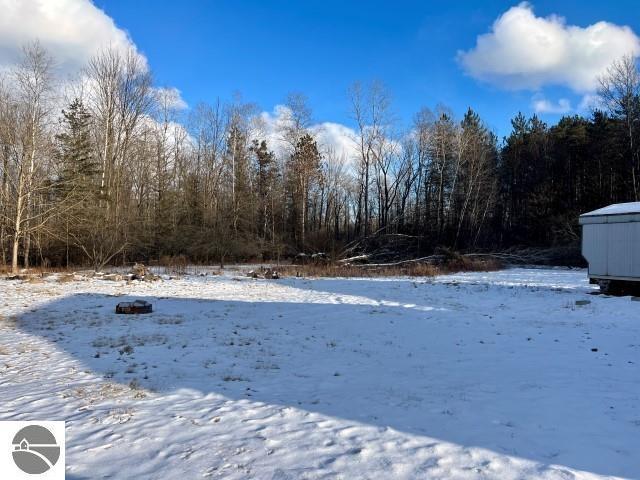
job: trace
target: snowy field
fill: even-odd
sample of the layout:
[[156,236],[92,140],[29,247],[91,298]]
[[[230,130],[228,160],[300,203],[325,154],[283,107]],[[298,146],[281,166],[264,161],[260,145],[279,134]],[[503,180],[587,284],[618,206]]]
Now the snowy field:
[[[40,283],[0,280],[0,420],[67,420],[67,479],[172,479],[219,478],[244,479],[503,479],[640,478],[640,301],[593,295],[584,270],[516,269],[491,273],[470,273],[427,279],[288,279],[269,281],[235,277],[231,270],[220,276],[201,276],[150,283],[111,282],[95,279],[60,283],[53,276]],[[113,314],[117,302],[138,298],[153,302],[153,314],[136,316]]]

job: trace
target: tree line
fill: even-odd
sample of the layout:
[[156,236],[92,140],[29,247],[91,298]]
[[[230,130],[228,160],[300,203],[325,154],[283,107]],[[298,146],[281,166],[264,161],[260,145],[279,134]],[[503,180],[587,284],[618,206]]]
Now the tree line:
[[351,155],[324,145],[313,128],[312,113],[303,94],[289,94],[275,133],[267,130],[256,106],[238,97],[229,102],[201,103],[184,113],[175,90],[154,87],[151,74],[137,54],[106,49],[91,59],[76,82],[62,82],[56,78],[53,58],[37,42],[24,47],[22,62],[0,80],[0,263],[11,267],[91,265],[95,268],[138,260],[155,261],[180,255],[195,263],[282,259],[300,252],[326,252],[335,257],[353,240],[384,236],[401,236],[417,239],[415,255],[443,246],[458,250],[498,250],[516,246],[533,247],[576,245],[579,240],[577,217],[581,212],[617,202],[640,200],[640,76],[634,58],[626,57],[614,63],[600,79],[599,104],[589,117],[567,116],[551,127],[536,116],[515,115],[510,135],[500,140],[471,108],[459,119],[446,107],[420,109],[404,130],[394,118],[390,95],[379,83],[353,85],[347,94],[353,123]]

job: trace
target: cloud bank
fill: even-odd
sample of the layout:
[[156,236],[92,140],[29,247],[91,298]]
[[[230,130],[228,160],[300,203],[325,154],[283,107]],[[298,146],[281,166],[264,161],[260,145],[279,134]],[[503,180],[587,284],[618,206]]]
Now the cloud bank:
[[[310,126],[309,129],[317,141],[320,150],[325,156],[330,154],[350,164],[357,156],[357,145],[355,141],[356,135],[353,129],[341,124],[330,122],[322,122]],[[265,139],[270,149],[281,156],[291,148],[285,140],[283,134],[291,117],[288,107],[283,105],[277,105],[272,112],[262,112],[258,117],[253,133],[256,139]]]
[[[125,52],[131,49],[137,53],[147,68],[147,61],[127,32],[117,26],[113,19],[89,0],[0,0],[0,70],[10,68],[21,60],[23,46],[36,40],[53,56],[59,74],[63,76],[76,76],[87,63],[90,58],[103,49],[110,48]],[[310,127],[324,155],[331,154],[350,162],[357,153],[353,130],[341,124],[325,122]],[[287,120],[290,116],[286,106],[278,105],[270,112],[264,112],[259,115],[258,129],[262,138],[267,138],[270,147],[277,152],[283,152],[288,147],[282,135]],[[155,87],[153,92],[161,108],[179,111],[189,108],[178,89],[171,87]],[[176,133],[181,129],[172,123]]]
[[532,102],[532,106],[533,110],[537,113],[541,113],[564,114],[572,111],[572,107],[570,102],[568,99],[564,98],[559,99],[557,102],[553,102],[545,98],[541,97],[534,97]]
[[26,44],[37,40],[52,54],[62,74],[73,74],[86,64],[87,60],[102,48],[111,47],[122,52],[132,48],[137,51],[136,46],[125,31],[117,27],[113,20],[89,0],[0,0],[0,67],[8,67],[19,61],[22,47]]
[[153,90],[155,97],[161,108],[178,111],[187,109],[188,105],[181,96],[180,90],[174,87],[155,87]]
[[614,60],[628,54],[640,57],[640,39],[628,26],[620,26],[603,21],[584,27],[568,25],[563,17],[552,15],[548,17],[537,17],[529,3],[522,3],[508,10],[495,20],[489,33],[478,36],[475,47],[467,51],[459,51],[457,58],[468,75],[502,88],[518,90],[537,90],[547,85],[565,86],[578,93],[595,91],[598,78]]

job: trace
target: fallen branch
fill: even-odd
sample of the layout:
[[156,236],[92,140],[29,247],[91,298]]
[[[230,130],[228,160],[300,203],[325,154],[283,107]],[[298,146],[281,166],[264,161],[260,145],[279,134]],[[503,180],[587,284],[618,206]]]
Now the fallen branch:
[[343,259],[337,261],[337,263],[345,265],[351,264],[353,262],[363,261],[367,261],[370,257],[369,255],[362,254],[364,255],[359,255]]
[[442,255],[429,255],[431,256],[422,257],[415,259],[404,260],[395,262],[385,263],[366,264],[362,264],[348,265],[355,267],[366,268],[370,267],[372,268],[400,266],[401,265],[413,263],[436,263],[444,261],[446,257]]

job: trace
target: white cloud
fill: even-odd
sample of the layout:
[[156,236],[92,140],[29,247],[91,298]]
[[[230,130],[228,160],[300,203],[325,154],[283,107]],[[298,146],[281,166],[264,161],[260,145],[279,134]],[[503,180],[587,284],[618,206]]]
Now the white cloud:
[[[0,0],[0,71],[6,70],[20,61],[23,46],[38,40],[52,57],[58,74],[62,76],[64,87],[70,97],[80,95],[81,90],[90,91],[90,81],[83,75],[77,75],[92,56],[104,49],[111,48],[123,54],[132,51],[139,57],[143,69],[149,68],[146,58],[139,51],[127,32],[118,27],[106,13],[95,6],[91,0]],[[189,107],[176,87],[160,87],[152,89],[160,107],[175,110],[183,110]],[[58,102],[65,102],[65,98],[58,98]],[[54,111],[59,111],[62,107],[57,105]]]
[[564,114],[570,112],[572,108],[569,100],[565,98],[561,98],[555,103],[545,98],[541,97],[534,97],[532,102],[532,106],[533,110],[537,113],[541,113]]
[[337,157],[343,157],[346,162],[351,162],[358,156],[357,143],[355,142],[356,134],[352,129],[341,124],[330,122],[325,122],[311,127],[311,130],[318,142],[321,148],[327,153],[331,150]]
[[[354,131],[345,125],[329,122],[324,122],[310,126],[309,129],[318,142],[320,150],[325,154],[331,153],[349,163],[353,161],[357,155],[357,145],[354,140],[356,136]],[[274,151],[277,155],[281,156],[291,148],[284,139],[284,133],[291,117],[288,107],[281,105],[277,105],[272,112],[263,112],[257,117],[254,127],[253,136],[258,139],[265,139],[270,149]]]
[[101,49],[109,47],[122,51],[137,48],[125,31],[116,26],[113,20],[89,0],[0,0],[0,67],[6,67],[15,64],[20,58],[22,45],[38,40],[48,50],[55,60],[62,73],[67,74],[76,73],[87,61],[92,56]]
[[475,78],[509,89],[538,89],[546,85],[564,85],[577,92],[591,92],[597,85],[597,77],[615,60],[626,54],[640,56],[640,38],[628,27],[601,21],[586,27],[567,25],[564,18],[554,15],[547,17],[537,17],[529,3],[521,3],[508,10],[495,21],[490,32],[477,37],[476,46],[470,50],[458,52],[458,60],[468,74]]
[[157,87],[153,89],[156,98],[161,108],[164,108],[172,110],[184,110],[188,108],[186,101],[182,98],[180,90],[174,87]]
[[252,136],[258,140],[267,140],[268,148],[276,153],[276,155],[281,156],[290,148],[285,140],[283,132],[286,130],[290,117],[289,112],[287,107],[282,105],[276,105],[272,112],[261,112],[254,120]]
[[580,112],[588,112],[597,109],[604,110],[605,106],[602,99],[599,95],[591,94],[585,94],[582,98],[577,108]]

